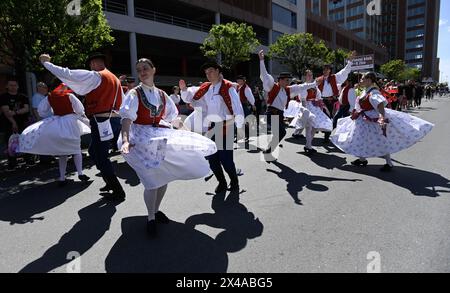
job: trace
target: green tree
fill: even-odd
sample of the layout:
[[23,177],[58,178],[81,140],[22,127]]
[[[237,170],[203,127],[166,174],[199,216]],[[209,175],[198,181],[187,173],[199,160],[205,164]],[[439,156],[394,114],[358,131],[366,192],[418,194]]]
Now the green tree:
[[52,55],[55,63],[70,65],[74,67],[83,66],[88,54],[113,43],[114,39],[111,35],[111,29],[108,25],[102,10],[102,0],[95,0],[81,1],[81,15],[69,15],[66,10],[71,0],[0,0],[0,62],[14,67],[18,73],[22,73],[26,70],[35,71],[42,70],[37,58],[42,53],[48,53]]
[[400,81],[410,80],[414,80],[418,81],[419,80],[421,75],[421,71],[417,68],[406,67],[401,73],[400,73],[398,77]]
[[216,58],[221,55],[222,64],[226,69],[233,70],[238,63],[248,61],[250,60],[251,53],[255,51],[260,44],[252,27],[244,23],[238,24],[234,22],[225,24],[214,25],[211,29],[207,38],[205,39],[201,49],[205,56],[209,58]]
[[391,80],[404,80],[401,75],[405,72],[406,68],[406,65],[403,60],[392,60],[387,63],[382,65],[380,69],[381,73]]
[[330,54],[330,55],[329,59],[334,60],[331,62],[335,65],[336,71],[338,71],[344,68],[346,64],[346,59],[350,58],[351,52],[341,49],[336,49],[338,50],[333,50]]
[[296,34],[286,34],[279,37],[275,43],[270,46],[268,57],[278,59],[281,63],[290,67],[292,72],[297,76],[301,76],[306,69],[319,70],[324,64],[333,63],[336,57],[332,51],[328,49],[323,41],[316,42],[311,34],[307,33],[300,33]]

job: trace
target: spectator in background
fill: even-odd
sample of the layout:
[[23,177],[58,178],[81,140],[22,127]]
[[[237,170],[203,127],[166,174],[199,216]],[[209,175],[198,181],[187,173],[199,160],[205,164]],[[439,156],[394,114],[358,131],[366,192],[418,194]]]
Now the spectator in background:
[[416,86],[416,90],[414,100],[414,106],[418,108],[420,108],[423,96],[424,90],[421,84],[417,84]]
[[255,86],[253,94],[255,99],[255,112],[257,127],[257,135],[259,135],[259,129],[260,117],[261,113],[263,113],[264,94],[261,90],[259,86]]
[[37,84],[37,89],[36,87],[37,92],[33,95],[32,100],[32,114],[35,122],[37,122],[41,120],[42,119],[39,114],[38,111],[39,103],[47,97],[48,93],[48,87],[44,82],[40,82],[38,83]]
[[[29,100],[25,95],[19,93],[19,84],[17,79],[13,77],[9,77],[7,81],[7,92],[0,96],[0,106],[3,114],[1,123],[5,125],[5,139],[8,140],[12,134],[20,134],[28,125],[30,113]],[[11,171],[14,170],[17,165],[17,158],[13,157],[8,154],[8,165],[7,170]],[[34,161],[32,156],[27,155],[25,158],[28,165],[34,165]]]
[[180,92],[180,88],[178,86],[174,86],[172,89],[173,93],[170,96],[170,97],[177,107],[179,109],[180,100],[181,100]]
[[414,84],[412,80],[409,80],[406,86],[405,87],[405,94],[407,101],[407,108],[412,108],[413,106],[413,102],[415,94],[415,88]]

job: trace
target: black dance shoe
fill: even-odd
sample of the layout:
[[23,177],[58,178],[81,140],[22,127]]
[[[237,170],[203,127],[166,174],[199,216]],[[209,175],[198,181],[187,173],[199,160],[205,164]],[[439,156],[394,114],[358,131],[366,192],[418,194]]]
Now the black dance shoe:
[[362,167],[366,167],[368,165],[368,161],[366,160],[367,161],[362,161],[359,159],[356,160],[350,163],[354,166]]
[[384,165],[380,170],[382,172],[390,172],[393,168],[394,167],[388,164]]

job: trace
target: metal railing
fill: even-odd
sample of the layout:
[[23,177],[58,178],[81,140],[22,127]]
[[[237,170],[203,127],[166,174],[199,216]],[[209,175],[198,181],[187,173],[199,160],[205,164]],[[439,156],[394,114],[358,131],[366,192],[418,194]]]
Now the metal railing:
[[135,7],[135,16],[141,18],[163,23],[169,24],[186,28],[190,29],[197,30],[204,32],[209,32],[212,26],[210,25],[182,18],[166,14],[157,12],[145,8]]
[[116,13],[126,15],[128,14],[127,4],[119,1],[109,0],[103,0],[102,3],[104,12],[105,11]]

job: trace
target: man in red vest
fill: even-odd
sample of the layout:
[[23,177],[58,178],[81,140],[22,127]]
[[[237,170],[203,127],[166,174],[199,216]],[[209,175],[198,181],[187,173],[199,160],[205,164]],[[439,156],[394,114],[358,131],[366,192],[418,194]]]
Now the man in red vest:
[[[339,90],[338,86],[345,82],[347,80],[348,76],[352,69],[352,61],[355,57],[357,53],[353,51],[345,68],[336,74],[332,74],[332,65],[324,65],[323,70],[323,75],[317,78],[318,87],[321,92],[322,98],[328,110],[331,115],[330,118],[333,119],[333,114],[334,105],[338,100],[339,94]],[[329,143],[330,132],[325,132],[325,143]]]
[[239,186],[238,177],[233,157],[234,127],[234,122],[238,128],[242,128],[245,121],[243,108],[237,92],[233,85],[230,81],[223,79],[222,72],[222,66],[214,62],[207,62],[201,68],[209,81],[201,84],[200,87],[187,87],[185,80],[180,80],[179,85],[181,92],[181,97],[184,102],[191,104],[196,108],[200,108],[202,112],[203,123],[208,125],[214,134],[211,139],[215,141],[219,152],[207,157],[210,167],[219,183],[215,190],[216,193],[222,193],[226,191],[228,186],[223,170],[230,176],[230,190],[234,192],[239,191]]
[[339,99],[340,106],[338,111],[335,115],[333,119],[333,130],[337,127],[338,120],[349,116],[353,110],[355,106],[356,100],[356,94],[354,86],[357,82],[355,76],[352,74],[350,74],[347,80],[342,84]]
[[[244,112],[246,118],[254,112],[256,111],[255,103],[255,99],[252,91],[250,87],[248,86],[247,81],[245,76],[241,75],[240,75],[236,77],[236,81],[238,85],[237,89]],[[245,127],[245,139],[247,143],[249,141],[250,133],[250,126],[248,122],[246,122]]]
[[[105,63],[106,55],[95,53],[88,58],[87,63],[91,70],[73,70],[52,64],[50,56],[46,54],[40,55],[40,60],[44,67],[66,84],[76,93],[80,95],[86,96],[85,103],[86,115],[90,119],[91,131],[91,143],[89,147],[89,155],[93,159],[105,182],[106,186],[100,189],[105,199],[121,201],[125,200],[125,193],[115,174],[112,163],[109,158],[109,152],[111,140],[106,141],[102,141],[101,138],[104,134],[99,132],[98,123],[104,122],[109,119],[114,136],[113,142],[116,141],[121,129],[121,117],[117,114],[122,102],[123,91],[119,79],[106,68]],[[112,189],[112,193],[105,193],[111,191]]]
[[[278,77],[278,82],[275,82],[272,76],[267,73],[264,61],[264,50],[259,51],[261,79],[262,80],[264,89],[268,94],[267,109],[267,122],[272,131],[273,137],[267,149],[262,153],[267,154],[271,154],[275,149],[286,134],[286,126],[284,123],[284,110],[287,109],[291,98],[295,98],[308,89],[316,87],[316,82],[306,84],[289,86],[291,82],[292,76],[290,73],[280,73]],[[278,118],[276,123],[271,119]],[[278,133],[274,133],[274,131],[278,131]]]

